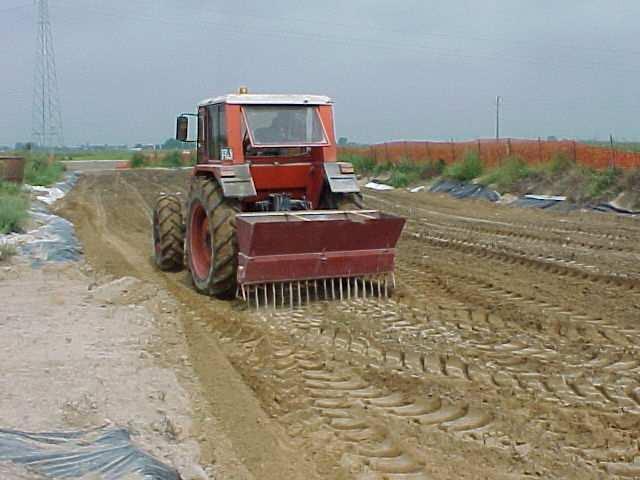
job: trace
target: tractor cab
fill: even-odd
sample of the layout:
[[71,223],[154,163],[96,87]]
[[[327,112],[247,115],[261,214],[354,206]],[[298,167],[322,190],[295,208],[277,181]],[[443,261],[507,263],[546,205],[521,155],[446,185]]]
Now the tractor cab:
[[188,197],[183,209],[177,196],[165,195],[159,200],[154,213],[154,245],[157,265],[163,269],[176,269],[183,265],[183,252],[195,287],[202,293],[223,297],[238,293],[245,299],[253,298],[256,303],[301,303],[302,297],[346,298],[370,294],[387,295],[389,279],[393,283],[395,246],[404,224],[404,219],[373,210],[364,210],[353,165],[337,160],[332,101],[326,96],[251,94],[242,88],[238,93],[207,99],[200,103],[196,114],[184,114],[178,117],[176,139],[188,142],[189,117],[197,117],[197,162],[191,178]]

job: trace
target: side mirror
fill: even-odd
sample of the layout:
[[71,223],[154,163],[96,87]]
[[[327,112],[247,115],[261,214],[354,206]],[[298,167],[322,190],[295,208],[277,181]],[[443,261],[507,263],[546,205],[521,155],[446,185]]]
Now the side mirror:
[[184,142],[187,142],[188,138],[188,130],[189,124],[188,118],[185,114],[177,117],[176,140]]

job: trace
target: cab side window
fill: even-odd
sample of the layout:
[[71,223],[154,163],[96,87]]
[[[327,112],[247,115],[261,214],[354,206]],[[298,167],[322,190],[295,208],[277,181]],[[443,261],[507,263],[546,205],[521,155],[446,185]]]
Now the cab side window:
[[208,126],[207,145],[208,155],[210,159],[216,160],[220,160],[221,156],[221,149],[228,146],[226,131],[225,104],[219,104],[217,105],[212,105],[207,108]]

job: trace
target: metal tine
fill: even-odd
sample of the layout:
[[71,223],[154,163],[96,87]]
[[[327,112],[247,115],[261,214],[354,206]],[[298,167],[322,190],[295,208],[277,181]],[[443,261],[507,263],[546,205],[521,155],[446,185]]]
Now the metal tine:
[[284,286],[284,282],[281,282],[280,284],[281,302],[281,306],[284,307],[285,301]]
[[343,294],[343,289],[342,278],[340,278],[338,279],[339,283],[339,290],[340,300],[342,301],[344,299]]
[[292,310],[294,307],[294,302],[293,287],[293,283],[291,282],[289,282],[289,289],[290,305]]
[[385,275],[384,280],[384,292],[385,298],[387,298],[389,297],[388,290],[388,277],[389,276]]
[[379,297],[383,296],[381,294],[381,283],[380,278],[379,276],[377,280],[378,295]]
[[243,301],[247,302],[247,297],[244,283],[242,286],[241,284],[241,290]]
[[331,283],[332,299],[335,300],[336,298],[335,291],[334,278],[331,278]]
[[309,281],[307,280],[305,280],[305,285],[306,297],[306,301],[309,302],[310,302],[309,285]]
[[358,277],[354,277],[354,297],[357,298],[358,296]]
[[347,292],[347,299],[350,299],[351,297],[351,291],[350,282],[350,278],[346,278]]
[[259,297],[258,286],[256,285],[254,286],[255,300],[256,306],[256,310],[259,310]]
[[325,277],[323,280],[323,288],[324,298],[327,299],[328,299],[327,283],[327,279]]
[[317,279],[314,279],[314,294],[315,300],[319,299],[318,288],[318,286]]
[[299,280],[297,283],[298,302],[299,306],[303,305],[302,304],[301,286]]
[[362,279],[362,284],[363,298],[365,299],[367,298],[366,285],[366,279],[364,276]]
[[276,288],[275,283],[272,283],[273,304],[274,311],[277,307]]
[[266,282],[264,285],[263,283],[264,301],[264,307],[267,308],[268,308],[269,303],[268,298],[268,285]]
[[394,273],[391,274],[392,278],[392,286],[394,290],[396,288],[396,284],[395,275]]

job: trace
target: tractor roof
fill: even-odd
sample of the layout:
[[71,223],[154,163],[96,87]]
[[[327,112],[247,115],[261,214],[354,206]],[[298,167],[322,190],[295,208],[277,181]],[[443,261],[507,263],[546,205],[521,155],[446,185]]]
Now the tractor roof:
[[331,104],[332,100],[328,96],[292,94],[230,94],[226,95],[207,99],[200,102],[199,106],[203,106],[222,103],[233,104],[260,105],[266,105],[270,104],[279,105],[318,105]]

